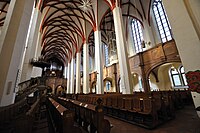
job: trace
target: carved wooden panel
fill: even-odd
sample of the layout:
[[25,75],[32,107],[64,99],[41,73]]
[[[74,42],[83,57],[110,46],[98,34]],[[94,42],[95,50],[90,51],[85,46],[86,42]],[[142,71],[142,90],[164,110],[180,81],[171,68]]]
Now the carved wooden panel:
[[175,41],[172,41],[168,42],[163,45],[163,49],[165,54],[168,61],[172,61],[171,60],[173,61],[178,60],[176,61],[180,61],[180,59],[178,51],[176,46]]
[[143,58],[144,64],[150,64],[162,61],[164,58],[165,60],[165,55],[163,49],[162,50],[162,45],[159,45],[159,46],[150,50],[144,52],[143,54]]
[[112,65],[113,66],[109,66],[107,69],[107,77],[113,77],[114,73],[114,66]]
[[134,72],[134,70],[140,67],[140,59],[139,55],[136,55],[134,56],[129,59],[130,69],[131,72]]
[[66,87],[67,83],[67,80],[62,78],[48,78],[46,81],[46,85],[51,87],[52,89],[54,85],[55,88],[60,85],[64,87]]
[[107,67],[104,67],[103,70],[103,78],[104,80],[107,76]]

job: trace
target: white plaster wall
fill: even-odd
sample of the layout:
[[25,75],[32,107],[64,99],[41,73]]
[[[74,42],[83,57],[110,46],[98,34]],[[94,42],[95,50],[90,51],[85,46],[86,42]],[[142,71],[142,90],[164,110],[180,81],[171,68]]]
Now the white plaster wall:
[[[6,79],[2,79],[4,82],[5,80],[4,85],[1,85],[2,88],[4,88],[3,92],[3,96],[1,97],[1,101],[0,106],[3,106],[8,105],[14,102],[15,94],[15,90],[14,90],[16,82],[17,72],[19,68],[22,58],[23,51],[25,46],[26,37],[28,30],[32,10],[34,1],[30,0],[25,0],[27,1],[19,1],[21,2],[13,1],[11,3],[12,6],[7,9],[10,11],[7,13],[11,15],[11,18],[8,17],[5,22],[4,26],[11,29],[12,27],[18,29],[13,29],[13,33],[9,30],[5,30],[4,32],[6,32],[2,37],[4,41],[1,43],[5,51],[6,50],[13,50],[11,56],[8,51],[8,53],[1,53],[2,55],[0,56],[5,57],[10,57],[10,62],[6,61],[6,62],[9,66],[8,70],[4,65],[4,69],[7,69],[6,74]],[[12,21],[12,19],[16,19],[16,25],[19,24],[19,27],[13,26],[15,25]],[[16,13],[16,10],[19,10],[19,7],[21,4],[22,8],[19,12]],[[13,41],[12,39],[6,40],[7,38],[13,35]],[[10,90],[8,94],[7,90],[8,92],[8,86],[10,83]],[[9,47],[3,46],[7,44]],[[9,10],[11,7],[13,9]],[[12,15],[15,14],[16,16]],[[16,17],[19,16],[19,18]],[[2,62],[4,61],[2,60],[1,60]]]
[[[200,55],[200,41],[198,36],[191,19],[188,13],[183,0],[175,0],[171,1],[167,0],[163,0],[164,5],[166,9],[166,12],[168,16],[172,29],[172,30],[176,43],[180,56],[181,60],[186,72],[189,71],[191,71],[200,70],[200,63],[199,59]],[[199,4],[199,1],[197,0],[192,0],[192,4],[191,7],[192,9],[194,6],[194,11],[196,11]],[[195,99],[193,98],[195,104],[195,108],[196,107],[200,106],[200,95],[197,95]],[[197,13],[194,15],[198,16],[197,18],[199,19],[199,13]],[[173,10],[176,9],[176,11]]]
[[35,8],[34,11],[32,22],[31,28],[30,30],[30,34],[27,41],[27,50],[25,54],[25,57],[22,70],[21,82],[22,82],[31,78],[31,75],[33,67],[30,63],[30,61],[33,57],[34,58],[35,53],[37,49],[36,48],[38,36],[40,20],[41,20],[41,14],[39,10]]
[[[185,71],[192,70],[196,70],[200,68],[200,62],[198,61],[200,56],[200,41],[193,26],[192,22],[188,14],[184,4],[182,0],[177,0],[173,1],[163,0],[164,5],[166,9],[166,12],[168,16],[172,29],[172,30],[177,46],[183,65],[185,69]],[[174,9],[177,9],[175,13],[174,10]]]

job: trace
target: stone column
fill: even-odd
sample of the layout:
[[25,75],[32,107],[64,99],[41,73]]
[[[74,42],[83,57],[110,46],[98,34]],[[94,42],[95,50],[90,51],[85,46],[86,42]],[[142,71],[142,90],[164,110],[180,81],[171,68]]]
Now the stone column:
[[71,81],[70,77],[70,73],[71,69],[70,71],[71,67],[71,63],[69,62],[68,61],[68,65],[67,68],[68,66],[67,75],[67,91],[66,89],[67,92],[65,93],[70,93],[70,79]]
[[12,0],[10,3],[5,21],[0,38],[0,69],[0,100],[0,106],[5,106],[13,103],[14,102],[15,94],[15,90],[14,89],[17,83],[16,82],[17,78],[17,73],[21,62],[23,51],[25,47],[25,44],[28,30],[32,11],[34,2],[33,0]]
[[75,61],[74,57],[72,57],[71,64],[71,76],[70,80],[71,78],[70,89],[70,94],[73,94],[74,92],[74,61]]
[[97,83],[96,94],[103,94],[104,90],[103,89],[103,71],[102,56],[101,37],[101,31],[96,31],[94,32],[95,44],[95,60],[97,75]]
[[[21,81],[22,82],[30,79],[31,78],[31,74],[33,69],[33,67],[30,63],[30,61],[33,57],[34,58],[35,51],[37,51],[36,47],[37,45],[36,43],[38,39],[39,28],[41,19],[41,13],[38,8],[35,8],[33,14],[32,23],[31,25],[29,37],[27,38],[26,45],[27,45],[26,48],[25,57],[22,65],[23,65],[21,69],[22,70]],[[41,45],[40,43],[39,45]]]
[[67,66],[65,66],[64,69],[64,75],[63,73],[65,79],[66,77],[67,79]]
[[87,94],[88,92],[89,94],[89,52],[88,45],[89,44],[85,43],[83,45],[83,93]]
[[132,78],[131,77],[130,68],[128,58],[127,50],[126,45],[126,41],[124,29],[123,21],[122,17],[121,8],[116,6],[113,10],[114,26],[115,26],[116,40],[118,56],[120,72],[121,81],[122,93],[125,94],[129,94],[133,92],[133,89],[131,81]]
[[77,52],[76,55],[76,93],[80,93],[80,89],[81,79],[80,75],[81,77],[80,72],[81,58],[81,53],[79,52]]

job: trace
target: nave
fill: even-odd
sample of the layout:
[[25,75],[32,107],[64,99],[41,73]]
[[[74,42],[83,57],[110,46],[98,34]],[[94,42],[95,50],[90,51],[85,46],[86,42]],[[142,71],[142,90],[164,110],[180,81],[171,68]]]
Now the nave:
[[[85,132],[97,133],[126,132],[123,128],[137,132],[176,132],[200,132],[196,126],[200,117],[200,64],[199,60],[200,54],[200,16],[199,12],[200,0],[94,0],[0,0],[0,132],[12,133],[37,132],[48,132],[52,133],[57,132],[61,133],[68,132],[78,133]],[[194,108],[192,113],[187,113],[187,108],[194,104]],[[186,123],[187,126],[180,125],[174,123]],[[179,115],[186,120],[179,121]],[[193,119],[196,112],[199,118]],[[186,110],[186,113],[180,113]]]
[[[200,129],[199,127],[200,121],[195,111],[190,92],[185,90],[174,92],[153,92],[149,95],[142,92],[127,95],[127,94],[75,94],[77,95],[71,94],[59,93],[55,95],[48,91],[48,87],[43,84],[42,79],[36,81],[36,79],[32,79],[30,84],[25,83],[22,86],[27,89],[20,90],[24,93],[18,93],[15,104],[0,108],[0,128],[2,133],[22,133],[26,132],[35,133],[66,133],[64,132],[85,133],[87,132],[92,133],[130,133],[128,132],[144,133],[199,133]],[[138,98],[139,102],[136,102]]]

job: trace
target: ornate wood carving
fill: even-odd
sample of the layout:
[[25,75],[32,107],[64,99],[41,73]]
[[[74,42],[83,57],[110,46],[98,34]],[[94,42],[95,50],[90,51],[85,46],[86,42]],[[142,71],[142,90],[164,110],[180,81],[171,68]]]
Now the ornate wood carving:
[[181,62],[178,51],[176,47],[175,41],[173,40],[171,41],[170,41],[166,43],[162,44],[157,47],[150,49],[149,50],[144,52],[143,55],[144,65],[145,73],[146,77],[148,77],[151,71],[155,68],[159,66],[168,62]]

